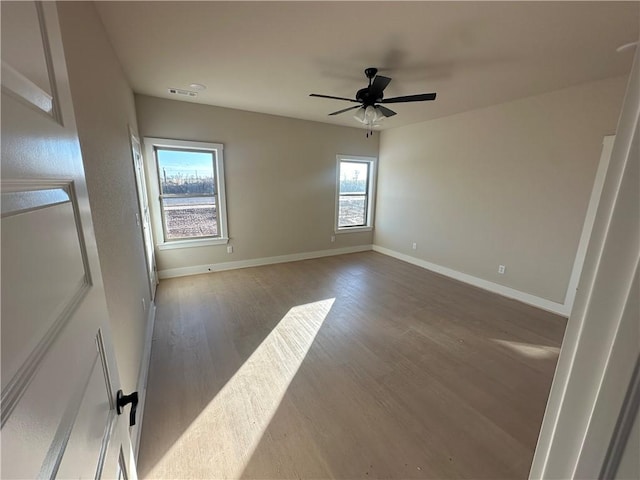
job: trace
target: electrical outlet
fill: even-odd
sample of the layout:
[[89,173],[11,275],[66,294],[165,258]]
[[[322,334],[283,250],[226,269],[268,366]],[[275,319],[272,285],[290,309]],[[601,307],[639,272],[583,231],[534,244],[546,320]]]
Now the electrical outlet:
[[331,243],[334,243],[335,241],[335,235],[332,235],[330,238]]
[[233,253],[233,247],[232,245],[228,245],[227,248],[227,253],[229,254]]
[[504,266],[506,265],[499,265],[498,269],[498,273],[501,274],[505,274],[506,267]]
[[412,248],[413,250],[417,250],[417,243],[415,242],[412,243]]

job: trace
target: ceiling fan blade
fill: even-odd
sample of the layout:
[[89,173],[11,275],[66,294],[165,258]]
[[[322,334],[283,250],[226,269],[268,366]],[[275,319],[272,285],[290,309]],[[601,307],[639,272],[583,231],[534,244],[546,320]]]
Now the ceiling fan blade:
[[370,88],[370,92],[375,92],[376,96],[379,96],[376,94],[381,94],[391,81],[392,79],[388,77],[377,75],[374,79],[372,84]]
[[358,109],[359,108],[363,108],[359,105],[351,107],[350,107],[334,112],[333,112],[328,115],[337,115],[346,112],[350,110]]
[[379,103],[398,103],[435,100],[436,96],[436,93],[430,93],[426,94],[420,94],[389,98],[388,99],[384,99]]
[[386,117],[390,117],[396,115],[396,112],[388,108],[381,105],[376,105],[375,109],[376,108]]
[[357,100],[341,97],[332,96],[319,94],[310,94],[309,96],[313,97],[326,98],[331,99],[342,100],[352,102],[361,103]]

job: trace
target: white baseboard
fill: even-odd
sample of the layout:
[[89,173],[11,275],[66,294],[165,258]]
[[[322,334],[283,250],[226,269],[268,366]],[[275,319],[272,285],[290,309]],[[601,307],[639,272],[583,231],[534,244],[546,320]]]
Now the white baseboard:
[[526,304],[557,314],[568,317],[569,313],[569,308],[564,304],[555,302],[508,287],[442,266],[385,248],[374,244],[371,248],[375,251],[398,259],[457,280],[503,296],[509,298],[514,299]]
[[137,463],[143,421],[148,379],[153,333],[155,321],[156,307],[155,302],[151,301],[149,305],[148,315],[146,325],[144,345],[139,374],[137,388],[139,400],[138,404],[137,413],[136,425],[132,430],[131,440],[134,455]]
[[160,270],[158,274],[161,279],[192,275],[281,263],[366,251],[372,250],[398,259],[463,282],[547,311],[568,317],[570,309],[567,305],[552,301],[508,287],[445,267],[376,245],[362,245],[360,246],[348,247],[317,251],[237,261]]
[[292,254],[277,256],[211,264],[160,270],[158,273],[160,279],[170,278],[229,270],[252,267],[310,259],[372,250],[372,245],[361,245],[359,246],[347,247],[317,251]]

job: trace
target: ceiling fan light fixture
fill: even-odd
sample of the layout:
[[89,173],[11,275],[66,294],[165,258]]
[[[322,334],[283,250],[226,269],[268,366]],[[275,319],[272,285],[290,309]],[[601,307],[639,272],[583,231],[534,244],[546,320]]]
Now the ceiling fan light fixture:
[[373,126],[379,126],[377,125],[380,121],[381,122],[386,118],[388,118],[377,108],[375,108],[375,115],[374,122],[377,124],[375,125]]
[[367,125],[371,125],[376,122],[377,116],[377,112],[374,106],[370,105],[366,107],[364,112],[365,122]]
[[387,118],[374,106],[370,105],[366,107],[359,108],[354,115],[354,118],[364,125],[371,127],[375,126],[379,126],[379,122]]

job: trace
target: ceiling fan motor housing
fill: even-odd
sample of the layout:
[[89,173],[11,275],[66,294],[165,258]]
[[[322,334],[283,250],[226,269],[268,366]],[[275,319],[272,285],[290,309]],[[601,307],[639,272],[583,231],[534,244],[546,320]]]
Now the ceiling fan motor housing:
[[365,88],[358,90],[356,94],[356,100],[361,101],[365,107],[370,105],[374,105],[378,101],[382,100],[384,94],[380,91],[378,95],[371,95],[370,88],[365,86]]

